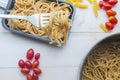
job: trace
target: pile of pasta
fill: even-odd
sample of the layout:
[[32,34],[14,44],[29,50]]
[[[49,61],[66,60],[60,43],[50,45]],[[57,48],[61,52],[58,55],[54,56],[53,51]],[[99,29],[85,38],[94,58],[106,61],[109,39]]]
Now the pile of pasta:
[[52,44],[56,43],[58,45],[56,46],[61,46],[61,45],[66,43],[68,35],[68,32],[71,26],[71,21],[70,17],[72,12],[72,8],[68,4],[64,3],[59,3],[58,1],[54,2],[51,2],[47,0],[15,0],[15,2],[14,6],[12,10],[10,10],[10,14],[19,15],[25,15],[27,16],[38,13],[52,13],[50,17],[50,20],[48,24],[44,27],[38,27],[34,26],[29,22],[25,20],[15,19],[9,19],[8,22],[8,26],[11,28],[22,31],[26,33],[27,33],[37,36],[46,38],[50,39],[50,44]]
[[116,43],[110,43],[98,46],[93,50],[87,58],[84,65],[83,64],[82,76],[82,80],[120,80],[120,43],[114,42]]

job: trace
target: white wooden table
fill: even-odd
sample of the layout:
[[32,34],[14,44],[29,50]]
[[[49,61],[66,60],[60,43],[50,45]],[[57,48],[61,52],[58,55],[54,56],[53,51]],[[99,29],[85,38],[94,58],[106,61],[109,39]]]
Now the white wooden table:
[[[75,21],[74,19],[72,30],[69,39],[67,43],[64,47],[60,48],[54,47],[50,45],[44,43],[40,41],[14,34],[8,31],[3,28],[1,23],[0,21],[0,79],[3,80],[26,80],[24,75],[21,74],[18,67],[18,60],[22,58],[22,59],[26,59],[25,58],[26,51],[30,48],[32,48],[36,51],[34,52],[39,52],[41,53],[40,66],[43,71],[42,75],[40,76],[40,80],[78,80],[78,74],[79,66],[81,67],[80,63],[81,63],[88,52],[98,41],[107,36],[112,34],[120,32],[120,23],[118,23],[112,32],[108,33],[104,33],[99,26],[99,25],[102,21],[103,23],[108,20],[107,19],[105,12],[106,11],[100,10],[99,11],[99,17],[96,18],[93,13],[91,6],[90,5],[89,9],[76,9]],[[117,16],[119,22],[120,20],[120,0],[119,3],[113,8],[118,11],[116,12],[118,13]],[[85,3],[88,3],[87,0],[84,0]],[[4,12],[0,10],[1,15]],[[1,6],[5,6],[5,5],[0,3]],[[2,1],[6,1],[8,0],[4,0]]]

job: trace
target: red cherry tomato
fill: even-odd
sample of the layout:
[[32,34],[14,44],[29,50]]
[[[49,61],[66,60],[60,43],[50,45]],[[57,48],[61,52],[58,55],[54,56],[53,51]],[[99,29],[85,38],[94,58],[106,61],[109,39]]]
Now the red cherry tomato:
[[108,30],[113,30],[114,26],[115,25],[110,22],[106,22],[105,25]]
[[30,69],[26,68],[21,68],[21,72],[24,74],[28,74],[30,71]]
[[32,63],[30,61],[26,61],[25,64],[27,68],[32,68]]
[[27,80],[32,80],[33,79],[31,74],[27,74],[27,77],[26,75]]
[[18,64],[20,68],[24,68],[25,64],[24,60],[20,59],[18,63]]
[[116,11],[109,9],[111,10],[107,10],[106,13],[108,16],[115,16],[117,14]]
[[32,48],[28,50],[27,53],[26,58],[30,60],[33,58],[34,54],[34,50]]
[[35,58],[37,61],[40,57],[40,53],[36,53],[38,54],[35,54]]
[[33,69],[34,68],[38,67],[39,63],[38,59],[37,61],[36,59],[32,64]]
[[105,2],[101,1],[99,3],[100,8],[103,8],[104,3]]
[[118,0],[110,0],[107,2],[113,6],[118,3]]
[[107,3],[105,3],[103,7],[104,7],[105,10],[108,10],[112,8],[112,5],[111,5]]
[[110,0],[103,0],[104,2],[108,2]]
[[41,74],[42,72],[40,68],[34,68],[33,70],[35,74]]
[[115,16],[111,16],[108,18],[111,23],[116,24],[118,23],[118,21],[116,17]]
[[33,80],[39,80],[39,78],[37,74],[34,73],[32,74]]

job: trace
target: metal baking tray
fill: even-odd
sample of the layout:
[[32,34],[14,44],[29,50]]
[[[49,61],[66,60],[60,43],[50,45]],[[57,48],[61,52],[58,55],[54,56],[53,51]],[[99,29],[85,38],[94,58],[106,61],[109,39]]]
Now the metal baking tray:
[[[36,36],[28,33],[25,33],[19,30],[15,30],[15,29],[9,28],[9,26],[7,24],[8,22],[7,19],[2,19],[2,24],[3,26],[6,30],[13,32],[13,33],[16,33],[22,35],[48,43],[50,42],[50,39],[49,38],[43,38],[43,37]],[[7,5],[4,14],[10,14],[7,12],[7,10],[11,10],[13,7],[14,6],[15,0],[8,0],[8,3]],[[65,3],[71,6],[72,9],[72,13],[70,17],[71,20],[72,20],[73,23],[73,20],[74,20],[74,15],[75,15],[75,9],[73,5],[67,2],[64,1],[59,1],[60,3]],[[70,35],[70,30],[72,29],[70,28],[70,30],[68,31],[68,37]],[[53,45],[56,45],[56,44],[53,44]],[[71,26],[72,27],[72,26]]]

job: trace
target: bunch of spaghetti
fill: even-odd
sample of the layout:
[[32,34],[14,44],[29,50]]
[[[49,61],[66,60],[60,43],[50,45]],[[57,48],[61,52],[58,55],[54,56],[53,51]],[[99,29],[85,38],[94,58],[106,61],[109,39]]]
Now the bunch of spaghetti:
[[52,13],[50,17],[50,20],[48,24],[44,27],[36,27],[34,26],[29,22],[25,20],[13,19],[9,19],[8,22],[8,26],[11,28],[22,31],[26,33],[32,34],[33,35],[42,37],[47,38],[51,40],[50,44],[56,43],[58,46],[62,46],[61,45],[66,43],[67,39],[68,32],[69,28],[70,30],[71,22],[70,18],[72,10],[70,6],[70,5],[63,3],[59,3],[58,1],[54,2],[51,2],[47,0],[15,0],[15,2],[14,6],[12,10],[10,10],[10,14],[21,15],[25,15],[27,16],[38,13]]
[[83,64],[82,76],[82,80],[120,80],[120,44],[118,43],[108,43],[107,45],[105,44],[106,45],[101,45],[95,48],[90,54],[87,58],[84,65]]

